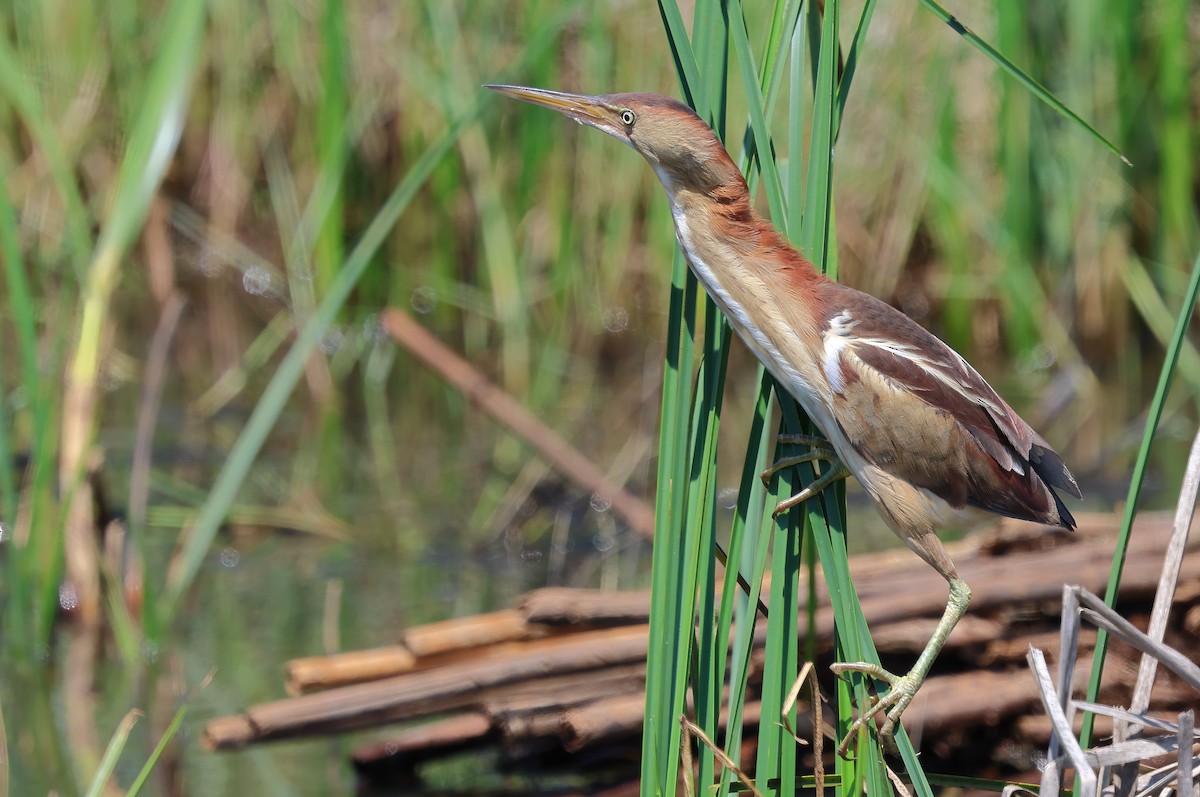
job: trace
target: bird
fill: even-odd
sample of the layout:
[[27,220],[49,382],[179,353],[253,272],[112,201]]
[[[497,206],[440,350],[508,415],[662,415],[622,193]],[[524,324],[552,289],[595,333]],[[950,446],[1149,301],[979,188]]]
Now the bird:
[[778,463],[767,475],[796,461],[826,459],[831,465],[809,487],[779,504],[777,513],[811,498],[847,474],[855,476],[888,526],[950,585],[946,608],[927,645],[907,673],[898,676],[868,661],[833,664],[836,675],[859,672],[884,682],[889,689],[856,718],[838,749],[843,756],[857,733],[875,718],[877,736],[887,749],[895,750],[894,732],[955,625],[966,612],[971,594],[937,534],[993,514],[1074,530],[1076,522],[1056,491],[1082,498],[1080,487],[1060,456],[997,393],[965,359],[930,332],[882,300],[825,277],[755,210],[746,180],[711,128],[687,104],[653,93],[581,94],[511,85],[487,85],[500,94],[554,110],[581,124],[596,128],[631,147],[651,165],[668,197],[678,242],[692,271],[741,339],[781,387],[797,401],[823,437],[801,436],[786,440],[810,446],[806,454]]

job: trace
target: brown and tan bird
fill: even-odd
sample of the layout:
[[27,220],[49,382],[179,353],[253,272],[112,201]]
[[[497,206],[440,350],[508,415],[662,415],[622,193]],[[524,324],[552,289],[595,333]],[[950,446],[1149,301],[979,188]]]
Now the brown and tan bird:
[[900,312],[880,300],[825,278],[753,209],[746,181],[711,129],[687,106],[663,96],[640,93],[590,96],[498,84],[488,89],[551,109],[617,138],[641,154],[656,172],[669,198],[679,243],[691,268],[744,342],[824,434],[808,457],[834,460],[827,476],[781,504],[781,509],[801,502],[849,472],[857,477],[890,527],[950,584],[947,608],[928,644],[909,673],[899,677],[864,662],[833,665],[836,672],[861,671],[889,683],[889,692],[855,722],[841,749],[872,716],[887,711],[879,736],[889,745],[899,717],[914,696],[953,627],[966,611],[970,595],[936,532],[965,524],[983,511],[1073,529],[1076,523],[1052,488],[1080,497],[1078,485],[1062,460],[959,354]]

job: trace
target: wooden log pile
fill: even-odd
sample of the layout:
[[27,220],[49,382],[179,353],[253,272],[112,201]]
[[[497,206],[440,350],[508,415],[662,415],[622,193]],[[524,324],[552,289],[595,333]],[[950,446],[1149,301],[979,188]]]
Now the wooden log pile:
[[[575,772],[621,765],[636,773],[649,633],[649,595],[645,592],[604,593],[588,590],[549,588],[526,594],[512,609],[409,629],[393,647],[296,660],[286,666],[287,697],[208,722],[203,740],[211,750],[228,750],[254,743],[404,724],[391,738],[359,748],[352,758],[363,777],[391,783],[413,777],[421,763],[468,749],[495,748],[502,767],[565,765]],[[922,748],[926,766],[968,761],[974,775],[1008,776],[1031,767],[1033,756],[1044,750],[1049,732],[1024,655],[1031,643],[1053,658],[1058,648],[1058,617],[1063,584],[1075,582],[1101,594],[1108,576],[1115,535],[1112,515],[1082,517],[1080,530],[1072,534],[1012,521],[986,534],[950,546],[952,556],[974,593],[970,612],[952,635],[933,673],[905,715],[906,728]],[[850,569],[885,667],[903,671],[925,644],[945,605],[946,584],[906,549],[855,557]],[[1145,514],[1137,523],[1125,568],[1119,610],[1144,628],[1171,526],[1170,516]],[[1185,557],[1168,644],[1200,657],[1200,556]],[[818,584],[817,630],[822,682],[829,688],[833,617],[823,585]],[[1133,651],[1112,649],[1101,696],[1124,694],[1138,661]],[[1196,695],[1164,674],[1159,679],[1151,706],[1169,715],[1186,708]],[[1080,668],[1091,663],[1085,651]]]

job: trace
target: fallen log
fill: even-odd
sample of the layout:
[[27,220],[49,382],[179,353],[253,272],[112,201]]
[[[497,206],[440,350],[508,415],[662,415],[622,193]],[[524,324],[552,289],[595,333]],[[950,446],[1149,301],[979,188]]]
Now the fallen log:
[[481,702],[482,710],[495,721],[502,722],[511,717],[546,712],[556,712],[561,715],[566,710],[577,705],[610,697],[644,693],[646,667],[644,661],[597,671],[590,670],[545,678],[529,684],[515,685],[510,689],[486,698]]
[[618,625],[647,623],[649,619],[650,594],[648,590],[637,591],[611,592],[552,587],[535,590],[521,597],[517,603],[517,609],[528,623],[548,625]]
[[557,673],[593,670],[644,660],[648,642],[648,626],[630,626],[534,641],[523,648],[480,656],[441,667],[256,705],[245,710],[240,723],[231,717],[208,723],[203,742],[211,749],[233,749],[253,741],[267,741],[358,729],[405,719],[415,719],[479,704],[487,695],[488,690]]
[[645,709],[645,695],[635,694],[591,702],[583,706],[569,710],[562,715],[556,731],[561,733],[564,748],[570,752],[576,752],[591,744],[623,737],[627,738],[639,734],[642,728]]
[[442,622],[419,626],[406,631],[403,636],[404,646],[416,657],[426,657],[482,647],[499,643],[533,638],[541,635],[536,627],[530,624],[522,612],[512,609],[453,619]]
[[416,666],[417,659],[407,647],[397,645],[331,655],[296,659],[285,663],[285,688],[289,695],[293,695],[389,677],[413,670]]
[[[305,660],[313,673],[304,683],[336,684],[337,669],[364,672],[375,666],[389,677],[249,708],[241,715],[213,720],[205,731],[206,743],[222,750],[262,741],[454,714],[422,728],[479,729],[484,717],[490,730],[475,743],[500,745],[501,763],[550,762],[567,767],[630,755],[632,738],[641,724],[649,594],[554,589],[529,592],[512,610],[415,628],[403,636],[407,644],[379,651]],[[1058,534],[1033,525],[1005,522],[993,534],[947,546],[974,593],[970,613],[955,629],[937,666],[904,717],[909,730],[937,740],[936,751],[954,750],[971,741],[967,729],[991,727],[994,734],[1017,734],[1022,713],[1037,710],[1037,690],[1023,660],[1031,642],[1054,656],[1058,648],[1058,616],[1064,578],[1100,588],[1107,579],[1113,541],[1110,522],[1102,527],[1094,516],[1083,516],[1078,534]],[[905,550],[855,557],[850,567],[875,642],[882,655],[905,667],[922,647],[945,606],[946,586],[926,565]],[[1133,609],[1153,595],[1171,522],[1166,516],[1143,515],[1138,521],[1126,564],[1121,600]],[[1200,621],[1200,557],[1185,557],[1176,601],[1184,635]],[[831,656],[833,617],[822,584],[818,584],[817,649]],[[1101,700],[1134,670],[1114,650]],[[1156,685],[1155,697],[1171,702],[1185,693]],[[1094,637],[1086,631],[1079,645],[1085,662]],[[474,725],[437,725],[469,714]],[[761,648],[752,655],[752,675],[765,652]],[[799,594],[808,594],[802,573]]]
[[360,775],[376,782],[385,781],[411,780],[417,766],[428,761],[470,749],[485,741],[495,733],[492,724],[487,715],[477,712],[469,712],[408,728],[387,740],[358,748],[351,756],[352,764]]

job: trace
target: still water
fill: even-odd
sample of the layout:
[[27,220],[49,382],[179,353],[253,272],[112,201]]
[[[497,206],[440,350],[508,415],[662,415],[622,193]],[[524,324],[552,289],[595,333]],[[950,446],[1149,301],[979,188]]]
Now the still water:
[[[591,531],[555,541],[482,540],[466,553],[460,545],[431,543],[411,554],[280,531],[219,538],[163,650],[144,649],[145,666],[123,666],[110,640],[101,642],[95,657],[95,731],[102,748],[131,707],[144,711],[116,770],[116,782],[128,788],[182,701],[189,706],[184,724],[141,794],[162,795],[293,795],[297,797],[356,794],[357,785],[348,754],[360,744],[387,737],[387,728],[335,738],[275,743],[237,752],[211,753],[200,744],[205,722],[255,703],[284,697],[283,666],[288,659],[396,643],[405,627],[507,606],[523,592],[552,583],[592,585],[605,581],[631,587],[649,567],[649,547],[633,539],[595,532],[605,524],[583,523]],[[11,796],[69,794],[73,791],[61,767],[86,767],[72,752],[63,684],[74,643],[69,621],[61,624],[55,654],[36,664],[7,661],[0,673],[0,695],[10,750],[17,751],[9,771]],[[430,785],[452,789],[501,785],[482,761],[453,767],[433,767]],[[47,737],[60,749],[47,750]]]

